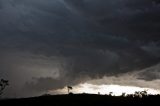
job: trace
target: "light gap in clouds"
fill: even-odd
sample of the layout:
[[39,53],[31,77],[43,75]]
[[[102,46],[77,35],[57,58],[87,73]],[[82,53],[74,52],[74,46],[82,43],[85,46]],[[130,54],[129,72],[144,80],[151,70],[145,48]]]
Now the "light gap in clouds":
[[[149,88],[144,88],[133,86],[129,86],[113,85],[97,85],[86,83],[82,83],[84,84],[78,84],[80,85],[73,86],[73,90],[71,90],[71,92],[76,94],[81,93],[93,94],[97,94],[99,93],[103,95],[108,94],[111,92],[113,92],[113,95],[118,96],[122,95],[122,93],[130,94],[134,94],[137,91],[145,91],[143,90],[147,91],[148,94],[153,94],[151,95],[160,94],[160,90],[157,90]],[[66,88],[55,90],[51,90],[47,93],[52,94],[66,94],[67,92],[67,88],[65,87]]]

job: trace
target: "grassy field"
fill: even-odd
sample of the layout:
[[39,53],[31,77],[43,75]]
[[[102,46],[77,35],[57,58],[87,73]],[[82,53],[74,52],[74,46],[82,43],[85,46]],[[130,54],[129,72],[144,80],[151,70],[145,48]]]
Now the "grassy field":
[[136,97],[125,97],[119,96],[117,97],[104,95],[100,95],[84,94],[73,94],[71,95],[52,95],[54,96],[49,95],[29,98],[15,99],[10,99],[0,100],[0,106],[132,106],[142,106],[151,105],[156,106],[154,105],[160,106],[160,97],[159,95],[155,96],[149,95],[151,96],[146,96],[142,98]]

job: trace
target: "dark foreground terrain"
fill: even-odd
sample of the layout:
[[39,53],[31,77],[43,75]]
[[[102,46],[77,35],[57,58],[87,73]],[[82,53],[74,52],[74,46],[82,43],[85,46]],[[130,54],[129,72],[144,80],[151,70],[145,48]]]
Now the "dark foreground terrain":
[[136,97],[115,97],[103,95],[98,95],[80,94],[73,94],[71,95],[57,95],[53,96],[47,95],[49,96],[43,96],[30,98],[16,99],[12,99],[0,100],[0,106],[132,106],[148,106],[146,105],[160,106],[160,96],[146,96],[142,98]]

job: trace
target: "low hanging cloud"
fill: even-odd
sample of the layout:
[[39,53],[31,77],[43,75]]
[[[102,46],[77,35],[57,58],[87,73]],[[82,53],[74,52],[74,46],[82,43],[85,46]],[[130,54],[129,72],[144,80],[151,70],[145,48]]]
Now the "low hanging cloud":
[[[131,72],[126,73],[117,75],[115,76],[104,76],[100,78],[94,79],[89,79],[85,82],[82,82],[78,84],[74,85],[73,84],[73,88],[72,92],[75,93],[92,93],[97,94],[97,92],[101,92],[103,94],[109,94],[109,92],[114,92],[112,93],[116,95],[120,95],[124,92],[126,92],[128,94],[132,94],[136,91],[141,91],[145,90],[150,94],[159,94],[160,92],[159,88],[160,88],[159,84],[160,82],[160,74],[159,70],[160,64],[141,70],[138,70]],[[62,89],[60,89],[54,90],[56,89],[49,90],[49,93],[54,94],[60,94],[67,93],[67,91],[66,87]],[[119,89],[118,91],[116,90]]]

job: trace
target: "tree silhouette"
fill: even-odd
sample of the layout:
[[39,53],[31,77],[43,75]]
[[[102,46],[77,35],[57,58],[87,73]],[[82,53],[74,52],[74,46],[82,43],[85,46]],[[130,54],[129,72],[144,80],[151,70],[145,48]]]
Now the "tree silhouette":
[[136,97],[142,98],[142,97],[147,95],[147,92],[145,91],[136,91],[134,95]]
[[100,92],[98,92],[98,95],[100,95]]
[[143,96],[147,96],[148,94],[146,90],[142,91],[139,93]]
[[126,95],[126,93],[122,93],[122,96],[125,97]]
[[112,96],[113,92],[109,92],[109,96]]
[[70,93],[70,90],[74,89],[70,86],[67,86],[68,94]]
[[4,90],[6,87],[7,86],[9,86],[9,81],[7,80],[1,79],[0,82],[0,95],[2,95]]

